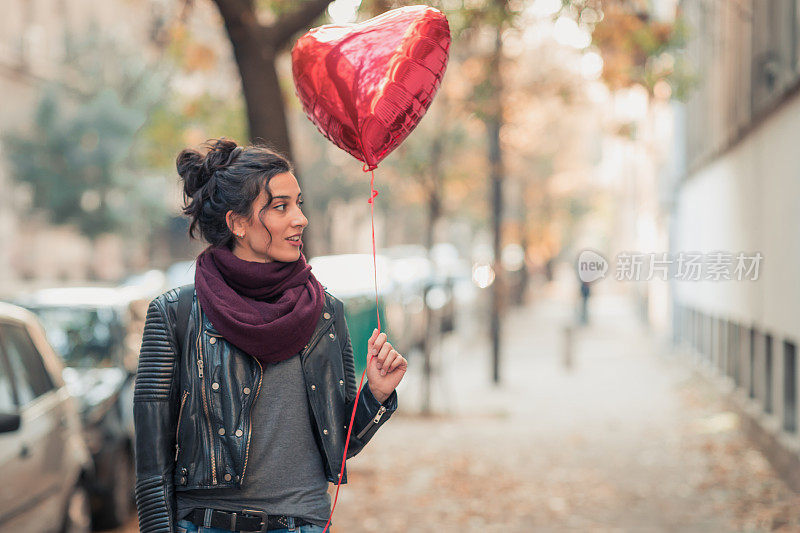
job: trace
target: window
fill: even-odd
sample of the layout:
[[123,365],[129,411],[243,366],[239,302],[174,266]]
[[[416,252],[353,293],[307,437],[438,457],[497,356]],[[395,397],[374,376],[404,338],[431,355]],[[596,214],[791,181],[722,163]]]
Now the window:
[[18,397],[18,403],[21,408],[36,398],[53,389],[54,386],[44,366],[41,356],[23,327],[9,324],[0,324],[0,344],[7,357],[15,380]]
[[696,311],[696,350],[697,354],[702,354],[704,347],[704,319],[703,315],[700,311]]
[[715,361],[717,365],[717,370],[724,373],[727,360],[729,356],[727,340],[727,322],[723,317],[716,320],[717,331],[716,329],[715,342],[716,346],[715,351]]
[[796,432],[797,428],[796,420],[797,404],[796,373],[796,348],[794,342],[784,341],[784,420],[783,426],[786,431],[792,432]]
[[712,316],[708,316],[708,328],[707,332],[708,336],[707,345],[707,362],[712,365],[716,362],[718,355],[718,320]]
[[772,399],[773,391],[773,383],[772,376],[773,372],[772,343],[773,339],[771,334],[766,334],[764,348],[765,352],[764,367],[764,407],[766,412],[771,414],[773,411],[773,403]]
[[17,410],[14,400],[14,396],[10,372],[6,361],[4,355],[0,349],[0,413],[10,414],[16,412]]
[[729,355],[727,371],[728,374],[733,380],[736,385],[740,384],[739,366],[741,354],[741,336],[740,327],[736,322],[731,322],[729,326]]
[[50,307],[30,308],[36,313],[44,328],[50,344],[62,358],[67,366],[83,368],[114,367],[120,359],[125,335],[124,326],[118,314],[111,307],[84,308],[73,306],[54,306]]
[[748,394],[750,398],[755,398],[755,376],[754,376],[756,365],[755,366],[756,349],[758,333],[754,326],[750,331],[749,357],[748,364],[749,375],[748,384]]

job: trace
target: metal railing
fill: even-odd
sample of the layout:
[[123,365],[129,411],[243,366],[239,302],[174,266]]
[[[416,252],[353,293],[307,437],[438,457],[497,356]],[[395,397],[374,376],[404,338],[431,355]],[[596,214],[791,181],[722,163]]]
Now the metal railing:
[[748,398],[768,417],[772,418],[781,431],[797,439],[800,422],[798,410],[798,372],[796,343],[794,339],[783,337],[756,324],[743,324],[724,316],[713,316],[691,307],[675,305],[673,319],[673,340],[676,346],[688,349],[699,363],[714,369],[715,373],[728,379],[732,387],[740,391],[742,397]]

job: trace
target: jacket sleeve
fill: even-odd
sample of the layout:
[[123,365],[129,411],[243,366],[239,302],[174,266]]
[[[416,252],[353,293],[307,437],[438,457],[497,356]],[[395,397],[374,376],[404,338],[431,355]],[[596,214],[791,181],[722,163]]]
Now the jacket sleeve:
[[[396,390],[381,404],[370,391],[368,381],[365,381],[358,399],[350,440],[347,451],[348,459],[358,454],[381,426],[389,419],[398,406],[397,394]],[[350,336],[345,317],[343,303],[338,304],[336,326],[338,338],[346,340],[343,350],[343,362],[346,384],[346,411],[348,415],[348,423],[356,396],[357,386],[354,357]]]
[[175,431],[177,404],[177,351],[174,338],[168,325],[165,310],[160,300],[157,298],[150,303],[146,318],[134,391],[134,408],[136,475],[135,493],[140,532],[145,533],[167,532],[175,532],[175,508],[173,482]]

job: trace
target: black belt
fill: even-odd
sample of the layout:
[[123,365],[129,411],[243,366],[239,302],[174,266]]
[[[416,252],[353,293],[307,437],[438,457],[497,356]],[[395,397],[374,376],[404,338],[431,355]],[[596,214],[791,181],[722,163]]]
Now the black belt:
[[[251,532],[249,531],[262,532],[272,530],[289,528],[289,517],[285,515],[268,515],[263,512],[255,510],[245,510],[241,512],[232,512],[213,509],[195,508],[183,518],[200,527],[211,527],[236,531]],[[295,527],[312,524],[306,520],[295,516],[294,521]],[[206,523],[206,512],[210,511],[210,524]]]

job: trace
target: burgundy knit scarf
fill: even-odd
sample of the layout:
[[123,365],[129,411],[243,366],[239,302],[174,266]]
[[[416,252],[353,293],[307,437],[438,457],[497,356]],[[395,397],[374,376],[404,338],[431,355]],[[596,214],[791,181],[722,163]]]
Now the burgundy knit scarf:
[[195,287],[199,303],[213,325],[228,341],[263,363],[274,363],[288,359],[300,352],[308,342],[315,328],[323,308],[324,298],[323,287],[313,274],[302,253],[297,261],[260,263],[240,259],[225,247],[209,247],[198,256],[196,264]]

